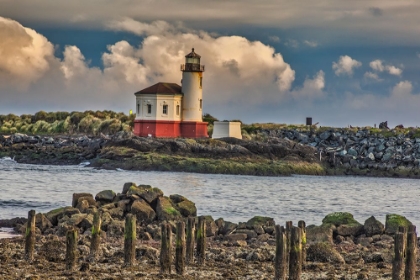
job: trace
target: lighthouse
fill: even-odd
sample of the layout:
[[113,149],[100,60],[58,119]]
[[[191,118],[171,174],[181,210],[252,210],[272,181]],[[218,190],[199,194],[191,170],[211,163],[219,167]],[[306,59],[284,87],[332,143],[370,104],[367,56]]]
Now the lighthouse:
[[200,64],[201,55],[196,54],[193,47],[191,52],[185,56],[185,64],[181,64],[182,78],[182,90],[183,94],[182,105],[182,113],[181,132],[184,137],[208,137],[207,130],[207,123],[202,122],[203,108],[203,93],[202,95],[204,65]]
[[196,53],[193,48],[191,53],[185,55],[185,64],[181,64],[182,78],[182,87],[174,83],[161,82],[139,91],[135,93],[136,99],[136,117],[134,121],[134,134],[140,136],[164,137],[169,138],[179,137],[194,138],[199,138],[208,137],[207,128],[208,123],[202,121],[203,109],[203,79],[204,65],[200,64],[201,56]]

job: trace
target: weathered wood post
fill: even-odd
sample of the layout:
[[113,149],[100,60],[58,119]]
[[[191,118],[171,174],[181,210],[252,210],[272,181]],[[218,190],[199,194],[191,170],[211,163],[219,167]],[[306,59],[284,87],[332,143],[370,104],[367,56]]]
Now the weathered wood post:
[[67,232],[66,237],[66,269],[69,270],[74,270],[76,265],[77,257],[77,248],[78,236],[78,232],[76,229],[72,229]]
[[25,256],[26,260],[31,261],[32,261],[34,256],[35,238],[35,233],[36,235],[35,228],[35,219],[36,217],[35,210],[30,210],[28,213],[28,218],[25,235]]
[[191,264],[193,263],[194,255],[195,235],[195,218],[193,217],[188,217],[187,222],[186,244],[186,262],[187,264]]
[[99,211],[95,211],[93,218],[92,233],[90,251],[91,257],[95,260],[96,260],[100,243],[101,227],[101,219]]
[[161,248],[160,257],[161,273],[167,273],[171,274],[171,266],[172,250],[171,225],[165,222],[161,224]]
[[124,239],[124,265],[127,266],[131,266],[134,264],[135,260],[136,235],[136,217],[132,214],[127,214],[125,222]]
[[286,280],[287,270],[287,241],[285,233],[284,227],[280,226],[281,225],[276,225],[275,228],[276,245],[275,260],[275,265],[274,263],[275,269],[275,280]]
[[197,237],[197,263],[201,265],[203,265],[205,262],[206,239],[206,225],[205,218],[204,216],[200,216],[198,220]]
[[404,257],[405,253],[404,234],[403,232],[396,232],[394,238],[394,250],[395,254],[393,262],[392,275],[392,280],[403,280],[404,278]]
[[301,229],[298,227],[293,227],[291,231],[290,251],[289,268],[289,280],[299,280],[301,279],[302,267],[302,263],[301,259],[302,255],[302,246]]
[[417,252],[417,241],[416,226],[412,225],[408,227],[407,242],[406,256],[405,275],[405,280],[415,280],[416,278],[416,274]]
[[306,223],[302,220],[298,222],[298,227],[301,228],[301,232],[302,246],[302,257],[301,259],[302,263],[302,267],[303,269],[306,263]]
[[286,260],[287,266],[287,270],[289,269],[290,259],[290,248],[291,234],[291,230],[293,226],[293,225],[292,221],[286,221],[285,233],[287,242],[286,251],[287,249],[287,255]]
[[186,246],[185,248],[185,223],[181,221],[177,223],[176,234],[176,242],[175,263],[175,267],[177,274],[182,275],[184,274],[185,270]]

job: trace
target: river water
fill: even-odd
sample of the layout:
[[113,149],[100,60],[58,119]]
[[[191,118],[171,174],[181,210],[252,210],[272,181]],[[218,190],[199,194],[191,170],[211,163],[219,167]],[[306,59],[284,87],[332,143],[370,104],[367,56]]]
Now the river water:
[[394,213],[403,215],[420,227],[419,201],[420,197],[420,180],[383,178],[351,177],[322,177],[312,176],[266,177],[164,172],[109,170],[97,170],[83,166],[58,166],[18,164],[12,160],[2,158],[0,162],[0,220],[16,217],[26,217],[28,211],[32,209],[43,213],[59,207],[71,205],[72,194],[76,192],[88,192],[94,195],[100,191],[110,189],[121,193],[124,182],[134,182],[138,184],[148,184],[161,188],[165,195],[180,194],[195,202],[198,210],[198,215],[212,215],[215,219],[220,217],[233,222],[245,222],[256,215],[273,217],[277,223],[282,224],[290,219],[295,224],[300,220],[305,220],[307,224],[321,224],[323,217],[332,212],[343,211],[352,213],[357,220],[362,223],[372,215],[385,224],[385,214]]

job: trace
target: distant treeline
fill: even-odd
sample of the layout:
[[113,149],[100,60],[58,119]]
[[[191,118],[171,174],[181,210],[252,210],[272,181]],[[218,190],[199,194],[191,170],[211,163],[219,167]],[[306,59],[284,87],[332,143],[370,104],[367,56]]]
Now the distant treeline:
[[33,115],[27,114],[19,116],[12,114],[4,115],[0,115],[0,134],[24,133],[27,134],[76,134],[80,133],[93,135],[97,135],[101,133],[106,134],[113,134],[119,131],[131,131],[133,127],[135,116],[134,114],[128,115],[107,110],[101,111],[93,111],[89,110],[84,112],[51,112],[39,111]]

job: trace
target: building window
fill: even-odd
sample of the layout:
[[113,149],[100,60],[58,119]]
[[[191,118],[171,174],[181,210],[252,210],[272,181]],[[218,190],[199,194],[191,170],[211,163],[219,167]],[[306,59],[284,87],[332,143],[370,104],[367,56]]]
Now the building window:
[[152,113],[152,105],[151,104],[147,104],[147,113],[150,114]]
[[137,115],[140,115],[140,104],[137,104]]
[[200,88],[202,88],[202,79],[204,78],[200,77]]
[[163,114],[166,115],[168,114],[168,105],[163,105]]
[[179,117],[180,111],[180,105],[177,105],[176,108],[176,115],[178,115]]
[[200,104],[200,110],[202,110],[202,99],[199,100]]

